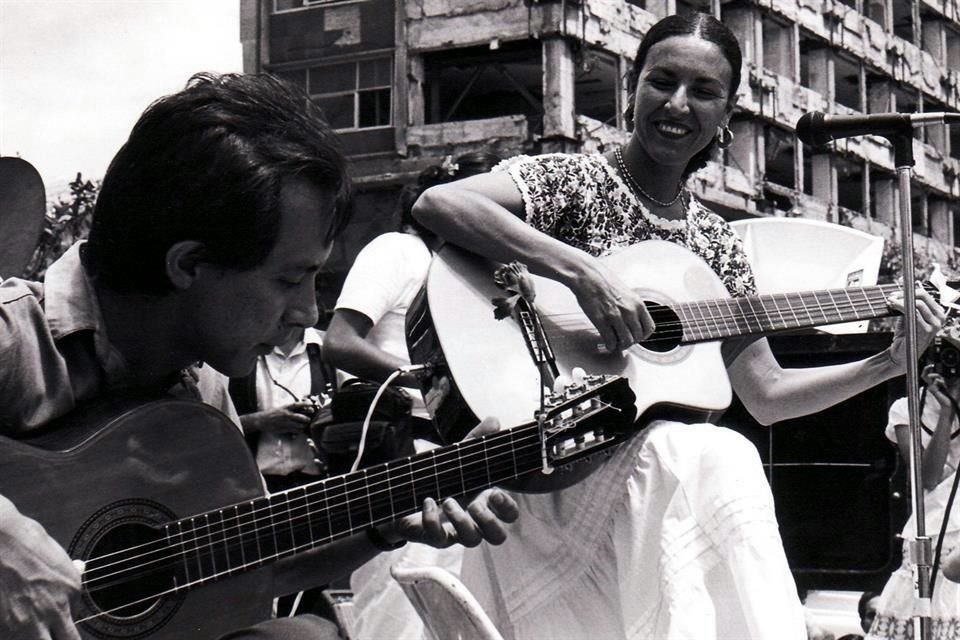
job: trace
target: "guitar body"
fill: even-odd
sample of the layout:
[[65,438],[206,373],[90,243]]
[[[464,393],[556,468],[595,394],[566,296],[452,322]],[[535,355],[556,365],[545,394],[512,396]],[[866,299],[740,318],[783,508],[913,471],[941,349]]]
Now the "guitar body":
[[[530,354],[519,324],[513,318],[495,320],[492,299],[505,295],[494,282],[493,275],[497,264],[448,245],[434,257],[425,287],[407,315],[408,344],[413,362],[436,364],[433,376],[423,388],[429,403],[431,391],[449,386],[442,400],[432,407],[441,433],[448,439],[458,439],[476,424],[478,417],[497,416],[505,427],[528,421],[539,406],[541,385],[539,371]],[[692,344],[635,345],[623,353],[609,354],[603,348],[598,334],[581,309],[570,289],[555,281],[535,276],[535,302],[561,374],[569,375],[575,366],[594,374],[616,374],[627,378],[636,396],[637,415],[649,418],[662,410],[708,415],[723,411],[731,401],[731,390],[718,341]],[[671,306],[677,303],[730,297],[719,278],[700,257],[673,243],[658,240],[640,242],[601,260],[647,300]]]
[[[96,557],[158,537],[155,527],[171,521],[263,495],[262,481],[240,431],[226,417],[205,404],[177,400],[162,400],[145,403],[113,403],[68,416],[70,422],[27,442],[0,438],[0,490],[25,514],[39,521],[75,560]],[[226,632],[267,619],[271,612],[269,569],[257,569],[184,592],[160,597],[77,625],[85,639],[148,638],[158,640],[193,638],[213,639]],[[128,584],[105,590],[91,590],[85,576],[83,602],[73,613],[77,621],[110,608],[115,597],[127,598],[141,586]],[[152,576],[153,586],[163,586],[166,576]]]

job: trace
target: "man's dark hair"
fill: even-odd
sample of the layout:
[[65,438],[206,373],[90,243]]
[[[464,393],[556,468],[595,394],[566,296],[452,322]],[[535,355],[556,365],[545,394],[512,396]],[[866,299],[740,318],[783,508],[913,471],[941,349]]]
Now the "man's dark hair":
[[859,599],[857,608],[859,616],[861,620],[867,615],[867,606],[870,600],[880,595],[880,593],[872,591],[864,591]]
[[95,210],[90,235],[83,254],[85,268],[95,279],[118,291],[160,294],[171,288],[165,273],[165,252],[178,241],[193,240],[203,244],[205,262],[244,271],[260,264],[274,247],[279,225],[281,189],[289,178],[303,178],[336,195],[336,204],[329,220],[317,220],[327,226],[330,241],[342,230],[349,215],[350,184],[340,143],[318,108],[300,88],[269,75],[203,74],[192,76],[184,90],[155,101],[144,112],[105,173]]
[[[736,37],[727,26],[709,14],[698,12],[686,12],[668,16],[654,24],[642,39],[635,56],[627,81],[630,103],[628,119],[632,120],[634,93],[649,50],[659,42],[675,36],[695,36],[716,45],[721,51],[725,60],[729,63],[732,73],[728,94],[730,101],[735,98],[741,79],[742,53]],[[684,172],[685,177],[706,166],[716,147],[715,139],[692,158]]]

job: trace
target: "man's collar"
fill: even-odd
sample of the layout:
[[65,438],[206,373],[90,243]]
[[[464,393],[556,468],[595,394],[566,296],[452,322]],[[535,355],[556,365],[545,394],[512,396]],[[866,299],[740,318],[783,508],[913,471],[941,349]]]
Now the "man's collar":
[[103,320],[92,285],[82,266],[80,258],[80,247],[82,243],[78,242],[71,247],[56,261],[47,270],[44,280],[44,306],[48,324],[54,338],[59,339],[76,332],[86,330],[97,332],[103,329]]
[[124,376],[128,366],[120,352],[109,343],[105,324],[94,288],[83,267],[80,257],[81,242],[77,242],[49,267],[44,278],[44,303],[45,315],[52,335],[56,341],[80,331],[88,331],[92,333],[96,355],[109,380],[115,380]]
[[303,339],[294,346],[289,355],[284,354],[280,347],[274,347],[272,353],[275,356],[286,359],[295,357],[305,352],[307,344],[313,344],[322,345],[323,333],[313,327],[306,328]]

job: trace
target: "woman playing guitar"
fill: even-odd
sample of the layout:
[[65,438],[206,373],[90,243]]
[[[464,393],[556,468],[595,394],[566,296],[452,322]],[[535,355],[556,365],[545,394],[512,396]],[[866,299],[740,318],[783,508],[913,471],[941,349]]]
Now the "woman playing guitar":
[[[523,516],[504,546],[467,551],[462,577],[501,627],[515,638],[655,638],[659,640],[735,638],[742,640],[806,638],[803,613],[778,532],[770,491],[754,447],[738,434],[718,426],[658,420],[580,483],[549,494],[517,495]],[[627,115],[634,129],[628,143],[602,155],[552,154],[508,160],[492,173],[428,189],[414,207],[414,216],[444,239],[498,262],[522,261],[535,273],[558,281],[570,289],[610,355],[626,362],[647,356],[638,345],[655,330],[641,291],[636,291],[604,259],[616,250],[644,240],[666,241],[685,248],[706,262],[734,298],[756,293],[751,270],[736,233],[685,189],[687,176],[704,165],[715,146],[727,146],[733,140],[729,125],[740,80],[741,52],[735,37],[721,22],[705,14],[692,13],[667,17],[651,28],[638,48],[629,84],[634,96]],[[835,366],[804,369],[781,369],[764,338],[728,340],[721,350],[733,389],[758,422],[768,424],[821,410],[904,372],[904,338],[899,332],[888,350],[863,360]],[[942,323],[943,313],[926,293],[917,294],[921,351]],[[570,484],[562,472],[540,478],[537,489]],[[654,378],[633,383],[649,387],[659,382]]]

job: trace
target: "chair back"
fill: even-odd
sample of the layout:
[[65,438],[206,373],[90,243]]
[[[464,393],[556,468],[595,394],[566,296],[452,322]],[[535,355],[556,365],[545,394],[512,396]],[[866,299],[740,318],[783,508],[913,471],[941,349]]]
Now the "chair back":
[[502,636],[474,596],[457,577],[444,569],[437,567],[426,567],[408,568],[395,565],[391,569],[392,576],[400,585],[408,599],[423,620],[427,637],[431,640],[503,640]]

